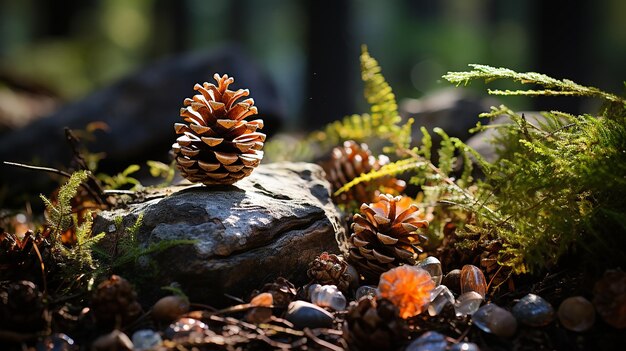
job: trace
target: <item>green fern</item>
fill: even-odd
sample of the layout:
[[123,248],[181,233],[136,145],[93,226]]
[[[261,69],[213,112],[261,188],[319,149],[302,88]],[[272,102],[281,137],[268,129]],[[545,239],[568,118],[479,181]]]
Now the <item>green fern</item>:
[[70,247],[60,246],[62,254],[71,262],[67,267],[71,268],[71,271],[75,273],[85,273],[88,271],[92,271],[97,268],[92,256],[92,247],[102,239],[103,239],[106,234],[102,233],[95,235],[92,234],[93,217],[91,212],[87,211],[84,216],[81,224],[76,229],[76,236],[77,242]]
[[466,85],[473,80],[482,79],[488,83],[495,80],[504,79],[513,80],[525,84],[534,84],[546,88],[542,90],[488,90],[489,94],[500,95],[517,95],[540,96],[562,95],[567,96],[581,96],[599,98],[623,104],[624,100],[618,96],[613,94],[607,93],[597,88],[584,86],[567,79],[559,80],[543,74],[533,72],[519,73],[507,68],[497,68],[486,65],[474,64],[469,64],[474,70],[462,72],[448,72],[443,78],[458,85],[462,84]]
[[595,97],[606,101],[599,117],[588,115],[577,116],[557,111],[543,113],[541,118],[532,119],[501,106],[482,116],[488,118],[507,116],[511,123],[479,126],[475,130],[498,129],[493,142],[497,147],[498,161],[485,167],[485,179],[477,183],[479,190],[489,199],[482,204],[491,208],[498,216],[489,218],[479,215],[476,219],[480,227],[506,244],[499,258],[517,273],[541,269],[554,264],[565,254],[579,250],[587,251],[597,264],[601,256],[607,265],[626,261],[626,254],[620,248],[626,244],[626,233],[622,230],[626,225],[626,205],[622,204],[626,193],[626,142],[626,101],[618,96],[601,91],[596,88],[583,86],[568,80],[559,80],[536,73],[522,73],[473,64],[474,71],[466,72],[453,72],[443,77],[456,84],[467,83],[474,79],[494,80],[504,78],[541,86],[546,90],[503,91],[489,90],[492,94],[511,95],[569,95]]
[[46,223],[47,225],[52,231],[50,238],[53,244],[55,244],[59,241],[58,239],[62,234],[64,232],[74,224],[72,217],[72,207],[71,202],[82,182],[84,182],[88,177],[88,171],[79,171],[72,174],[68,182],[61,186],[58,192],[56,204],[42,194],[39,195],[45,205],[47,214]]

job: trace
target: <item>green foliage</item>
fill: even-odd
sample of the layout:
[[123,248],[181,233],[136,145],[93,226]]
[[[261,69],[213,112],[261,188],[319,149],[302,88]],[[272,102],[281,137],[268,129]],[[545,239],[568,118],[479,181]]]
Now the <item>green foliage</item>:
[[297,142],[279,139],[266,143],[265,150],[266,159],[274,161],[288,159],[293,161],[298,160],[311,160],[330,151],[334,147],[340,145],[347,140],[353,140],[360,143],[365,142],[374,150],[385,151],[407,149],[411,141],[411,127],[414,120],[411,119],[404,123],[399,115],[397,103],[391,88],[381,73],[381,69],[376,60],[369,55],[367,48],[363,46],[360,58],[361,66],[361,77],[364,83],[364,96],[370,106],[369,113],[346,116],[342,120],[331,123],[321,130],[312,133],[302,141]]
[[481,165],[486,178],[476,183],[478,195],[485,199],[480,206],[491,210],[495,216],[481,216],[482,211],[476,211],[478,227],[503,241],[506,249],[499,255],[503,263],[511,266],[516,273],[543,268],[557,262],[560,257],[575,250],[583,250],[594,254],[587,257],[603,260],[605,264],[617,264],[626,260],[626,255],[621,249],[626,243],[626,207],[623,200],[626,195],[626,116],[625,101],[615,95],[603,92],[596,88],[586,87],[567,80],[558,80],[536,73],[522,73],[472,64],[474,71],[450,73],[443,77],[458,84],[474,79],[493,80],[503,78],[513,79],[523,83],[543,86],[547,90],[511,91],[489,91],[496,94],[521,95],[571,95],[601,98],[607,102],[600,116],[582,115],[578,116],[556,111],[543,113],[542,117],[528,118],[502,106],[483,115],[486,119],[505,115],[510,122],[484,126],[480,125],[475,129],[497,128],[497,134],[491,142],[497,146],[497,159],[494,163]]
[[169,165],[159,161],[147,160],[147,166],[149,167],[149,171],[152,177],[158,178],[162,178],[163,182],[157,186],[166,186],[170,185],[173,181],[175,176],[175,170],[174,165],[175,161],[172,161]]
[[80,184],[88,178],[88,171],[79,171],[72,174],[69,181],[59,188],[56,204],[42,194],[39,195],[46,207],[47,216],[46,221],[47,226],[52,230],[50,237],[52,242],[56,243],[63,232],[64,232],[74,224],[72,217],[72,210],[71,199],[75,196]]
[[107,187],[109,189],[119,189],[130,186],[130,190],[136,190],[142,187],[140,181],[135,178],[131,177],[130,175],[139,171],[141,167],[135,164],[132,164],[123,171],[117,174],[112,176],[105,174],[99,174],[98,177]]
[[559,80],[543,74],[533,72],[519,73],[509,69],[503,68],[497,68],[485,65],[475,64],[469,64],[474,70],[462,72],[450,72],[442,77],[443,78],[458,85],[462,84],[467,85],[471,80],[482,79],[488,83],[495,80],[502,79],[514,80],[523,84],[534,84],[545,88],[541,90],[488,90],[489,94],[500,95],[518,95],[541,96],[559,95],[572,96],[582,96],[598,98],[623,104],[624,100],[616,95],[607,93],[597,88],[584,86],[567,79]]
[[[89,210],[85,213],[80,224],[72,209],[71,201],[76,195],[78,189],[88,177],[88,171],[78,171],[73,173],[67,183],[60,187],[58,193],[56,201],[52,201],[43,195],[40,195],[46,206],[47,218],[47,225],[50,230],[50,239],[53,245],[52,250],[55,262],[61,269],[61,276],[57,277],[62,284],[60,289],[66,289],[85,280],[92,281],[96,274],[97,265],[92,256],[92,247],[105,236],[104,232],[94,236],[92,232],[93,216]],[[61,240],[61,234],[75,227],[76,243],[67,245],[63,244]]]
[[68,247],[61,245],[60,247],[63,254],[71,263],[65,266],[75,273],[85,273],[89,271],[93,271],[96,267],[92,255],[92,246],[104,238],[105,234],[103,232],[92,237],[92,229],[93,219],[91,211],[87,211],[84,216],[82,223],[76,228],[76,236],[77,242],[68,248]]
[[[539,117],[519,115],[505,106],[496,107],[481,116],[486,119],[502,118],[498,122],[485,125],[479,123],[474,132],[496,129],[492,142],[496,150],[496,160],[490,163],[456,137],[451,137],[439,128],[433,130],[442,140],[438,149],[433,151],[431,134],[422,127],[422,145],[412,149],[402,142],[391,142],[401,159],[377,170],[359,176],[338,190],[337,194],[347,190],[358,183],[407,172],[411,173],[410,183],[419,186],[421,191],[417,198],[422,208],[434,215],[430,236],[436,242],[445,221],[454,221],[459,228],[458,234],[464,240],[458,245],[477,248],[480,240],[496,240],[504,244],[499,256],[499,263],[518,273],[540,270],[555,264],[562,257],[570,253],[584,251],[589,261],[606,266],[624,264],[626,256],[622,249],[626,244],[626,151],[626,100],[593,87],[586,87],[568,80],[560,80],[536,73],[517,73],[512,70],[472,64],[473,71],[448,73],[445,78],[456,84],[466,84],[475,79],[484,79],[487,83],[497,79],[507,79],[543,87],[538,90],[489,90],[494,95],[551,95],[582,96],[602,99],[604,103],[598,115],[574,115],[558,111],[545,112]],[[366,84],[366,95],[382,124],[405,128],[392,118],[390,90],[380,75],[379,68],[363,53],[364,77],[369,77]],[[373,132],[372,121],[361,116],[352,116],[350,122],[342,121],[329,126],[320,134],[326,136],[335,135],[334,142],[346,137],[358,138],[371,132],[374,137],[385,136],[380,132]],[[475,167],[482,176],[474,180]],[[438,160],[434,163],[431,157],[436,154]],[[343,129],[354,129],[342,134]]]

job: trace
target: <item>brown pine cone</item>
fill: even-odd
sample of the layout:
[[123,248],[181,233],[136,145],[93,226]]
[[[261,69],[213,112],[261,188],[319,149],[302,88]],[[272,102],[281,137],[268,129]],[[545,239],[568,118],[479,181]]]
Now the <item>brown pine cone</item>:
[[498,289],[507,282],[511,291],[514,290],[513,283],[511,279],[512,271],[511,267],[499,265],[501,264],[497,262],[503,258],[501,251],[503,247],[502,242],[498,240],[488,240],[481,243],[482,252],[480,255],[480,264],[486,276],[489,287],[492,292]]
[[13,281],[22,280],[31,280],[36,282],[40,281],[42,277],[41,264],[37,251],[33,246],[36,246],[44,261],[44,267],[48,270],[52,269],[53,265],[51,261],[50,242],[43,237],[40,233],[35,234],[29,229],[21,239],[16,235],[4,232],[0,233],[0,281],[9,280]]
[[201,93],[184,100],[184,106],[179,113],[186,123],[175,123],[175,132],[180,135],[172,146],[177,166],[183,176],[192,182],[198,182],[206,185],[219,184],[231,184],[249,175],[260,162],[263,157],[262,150],[266,135],[255,130],[263,128],[263,121],[259,119],[246,122],[245,117],[257,114],[257,109],[254,105],[254,100],[250,98],[237,102],[241,98],[249,95],[249,91],[242,89],[235,91],[229,90],[228,86],[235,81],[226,75],[220,76],[215,73],[214,78],[217,82],[218,86],[205,82],[202,86],[197,83],[193,89]]
[[421,245],[426,243],[427,237],[419,231],[428,228],[428,221],[419,218],[418,206],[411,204],[411,198],[398,196],[394,197],[388,194],[380,194],[376,203],[363,204],[360,209],[361,214],[355,214],[352,226],[352,233],[349,240],[349,254],[348,261],[367,279],[376,283],[381,273],[403,264],[415,264],[418,254],[424,251]]
[[343,326],[343,337],[348,344],[350,350],[393,350],[397,349],[407,341],[408,333],[408,329],[405,321],[399,317],[397,308],[389,301],[385,299],[381,299],[377,300],[369,296],[365,296],[355,303],[352,303],[349,308]]
[[[330,160],[320,163],[325,171],[327,180],[331,183],[333,193],[355,178],[362,174],[379,169],[390,162],[388,157],[382,155],[374,157],[366,144],[359,144],[351,140],[344,142],[343,146],[334,148],[331,153]],[[404,181],[389,176],[377,179],[370,182],[362,182],[354,186],[347,191],[332,197],[336,204],[341,204],[358,206],[362,203],[368,203],[374,200],[381,190],[384,192],[397,194],[404,190],[406,185]]]
[[358,286],[359,277],[354,267],[348,264],[344,258],[340,255],[331,254],[324,252],[311,262],[310,261],[307,273],[309,278],[322,285],[334,285],[345,294]]
[[596,282],[593,289],[593,303],[598,313],[603,319],[608,324],[615,328],[622,329],[626,328],[626,272],[618,270],[607,270],[601,279]]
[[8,282],[0,286],[0,329],[6,329],[19,332],[33,332],[42,330],[45,325],[45,307],[41,293],[33,282],[23,280],[15,282]]
[[289,303],[295,300],[297,291],[294,285],[286,279],[282,277],[278,277],[274,282],[265,284],[260,290],[256,290],[252,292],[251,296],[253,297],[266,292],[271,294],[273,298],[273,305],[277,307],[287,307]]
[[138,302],[136,293],[132,285],[125,279],[117,275],[112,275],[110,278],[100,283],[96,289],[92,298],[91,304],[91,308],[98,324],[103,327],[109,328],[125,326],[134,321],[142,314],[142,310],[141,306]]

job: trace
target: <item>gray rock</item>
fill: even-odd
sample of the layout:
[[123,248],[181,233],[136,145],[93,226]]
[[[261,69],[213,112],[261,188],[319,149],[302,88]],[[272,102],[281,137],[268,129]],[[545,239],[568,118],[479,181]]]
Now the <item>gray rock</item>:
[[193,301],[204,301],[214,306],[224,302],[224,294],[247,298],[250,291],[279,276],[304,284],[308,263],[323,251],[339,252],[338,242],[346,244],[345,234],[338,211],[330,199],[330,187],[320,166],[307,163],[278,163],[259,166],[250,176],[231,186],[210,187],[195,185],[169,188],[148,196],[144,202],[129,204],[126,208],[100,213],[94,224],[95,232],[108,232],[107,239],[122,235],[124,228],[115,227],[115,218],[121,216],[125,227],[130,227],[143,212],[143,223],[136,236],[143,247],[162,240],[181,239],[198,240],[194,245],[179,245],[156,255],[157,275],[151,282],[155,288],[177,282]]

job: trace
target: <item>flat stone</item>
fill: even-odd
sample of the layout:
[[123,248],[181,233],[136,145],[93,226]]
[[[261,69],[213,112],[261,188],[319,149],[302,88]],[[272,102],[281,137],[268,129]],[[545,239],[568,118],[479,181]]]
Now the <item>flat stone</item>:
[[[153,256],[156,267],[155,288],[177,282],[193,302],[203,301],[216,305],[226,301],[223,294],[245,297],[254,289],[281,275],[295,283],[305,279],[308,265],[321,251],[339,253],[338,242],[346,243],[345,234],[339,213],[330,198],[330,187],[320,166],[308,163],[277,163],[260,166],[248,177],[230,186],[209,187],[201,185],[180,186],[157,190],[145,196],[146,201],[128,204],[125,208],[100,213],[94,224],[95,232],[107,232],[107,240],[124,234],[125,229],[115,227],[115,218],[122,217],[123,227],[131,227],[141,213],[143,213],[142,225],[136,235],[142,247],[164,240],[190,239],[196,240],[196,244],[176,246]],[[112,224],[115,228],[114,233],[108,232]],[[102,245],[106,247],[112,244],[105,241]]]

